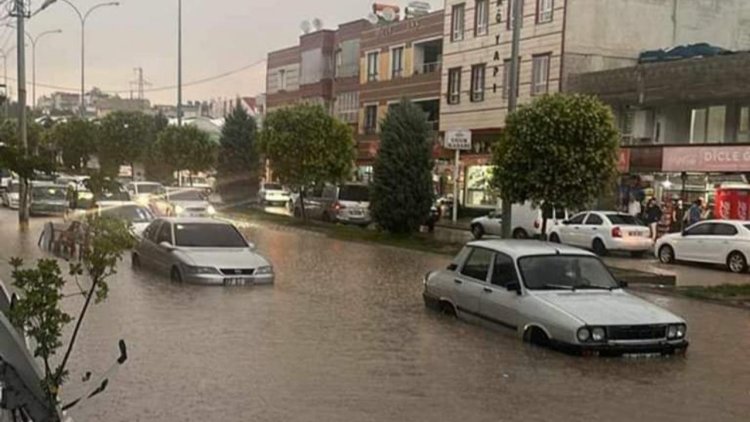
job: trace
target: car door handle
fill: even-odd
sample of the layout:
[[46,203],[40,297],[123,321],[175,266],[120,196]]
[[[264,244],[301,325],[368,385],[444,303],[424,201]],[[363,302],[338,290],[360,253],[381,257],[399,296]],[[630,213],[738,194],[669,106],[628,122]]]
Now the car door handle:
[[458,284],[462,284],[463,283],[462,280],[458,279],[454,279],[454,283]]
[[486,287],[482,290],[486,293],[491,293],[494,291],[491,289]]

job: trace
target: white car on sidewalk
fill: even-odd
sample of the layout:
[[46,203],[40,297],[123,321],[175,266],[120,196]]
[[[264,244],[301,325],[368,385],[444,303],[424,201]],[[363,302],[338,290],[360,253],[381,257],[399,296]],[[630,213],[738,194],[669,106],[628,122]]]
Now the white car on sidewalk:
[[656,257],[663,263],[672,263],[676,261],[685,261],[725,265],[729,271],[736,273],[745,273],[748,269],[748,257],[750,257],[750,221],[708,220],[694,225],[679,233],[674,233],[663,236],[656,242],[655,251]]
[[286,205],[290,199],[290,191],[281,185],[276,183],[262,183],[258,195],[258,200],[261,205],[269,204],[272,205]]
[[[523,204],[513,204],[512,208],[511,227],[511,234],[514,239],[526,239],[539,237],[541,234],[543,219],[541,207],[533,206],[530,201]],[[502,219],[501,210],[491,212],[486,216],[480,217],[472,220],[470,228],[475,239],[480,239],[485,235],[502,236]],[[551,214],[547,216],[547,231],[549,234],[550,229],[568,218],[568,213],[565,209],[557,207],[551,210]]]
[[625,284],[616,280],[597,256],[577,248],[536,241],[493,240],[469,242],[446,269],[429,273],[425,276],[423,297],[427,306],[465,319],[512,330],[520,337],[530,342],[585,354],[594,353],[616,354],[633,353],[658,353],[669,354],[683,352],[689,347],[686,338],[687,325],[684,320],[657,306],[624,291]]
[[553,226],[549,232],[549,238],[551,242],[565,244],[590,249],[600,256],[604,256],[610,251],[627,251],[636,256],[640,256],[650,250],[653,245],[650,229],[641,221],[631,215],[615,212],[589,211],[580,213],[565,221],[560,225]]

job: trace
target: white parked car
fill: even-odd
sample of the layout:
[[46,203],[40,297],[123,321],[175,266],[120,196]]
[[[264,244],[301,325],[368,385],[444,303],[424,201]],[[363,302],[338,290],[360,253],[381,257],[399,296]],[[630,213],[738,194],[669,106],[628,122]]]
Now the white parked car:
[[3,206],[7,207],[14,210],[19,208],[20,194],[20,182],[14,179],[9,181],[5,189],[2,193],[2,200]]
[[638,219],[628,214],[613,212],[590,211],[580,213],[565,221],[560,225],[553,226],[549,233],[549,240],[554,243],[561,243],[590,249],[600,256],[604,256],[610,251],[628,251],[635,256],[641,256],[653,246],[650,229]]
[[741,273],[748,271],[748,257],[750,257],[750,221],[709,220],[709,221],[700,222],[686,229],[681,233],[675,233],[666,235],[657,240],[655,247],[655,254],[662,263],[672,263],[676,261],[687,261],[725,265],[730,272]]
[[165,193],[165,189],[162,183],[142,181],[140,182],[132,182],[128,184],[126,188],[129,193],[132,200],[142,205],[148,205],[154,200],[162,197]]
[[258,200],[261,205],[269,204],[272,205],[286,205],[290,199],[290,191],[281,185],[276,183],[262,183],[258,195]]
[[447,269],[428,273],[424,279],[424,302],[429,307],[454,314],[461,318],[510,329],[526,341],[582,353],[659,353],[668,354],[685,351],[689,345],[686,339],[687,326],[684,320],[657,306],[624,291],[625,284],[617,281],[597,256],[589,252],[567,246],[535,241],[502,240],[473,241],[465,246]]
[[208,194],[205,190],[196,188],[169,188],[166,194],[166,201],[169,205],[169,210],[168,215],[180,217],[210,217],[216,215],[216,209],[208,202]]
[[[516,204],[512,205],[511,232],[512,237],[516,239],[526,239],[540,236],[543,222],[542,211],[541,207],[535,207],[529,202],[522,204]],[[477,218],[472,220],[470,228],[475,239],[480,239],[485,235],[502,236],[502,218],[500,210],[491,212],[486,216]],[[562,208],[556,208],[552,210],[552,214],[547,216],[547,233],[554,226],[558,225],[568,217],[568,211]]]

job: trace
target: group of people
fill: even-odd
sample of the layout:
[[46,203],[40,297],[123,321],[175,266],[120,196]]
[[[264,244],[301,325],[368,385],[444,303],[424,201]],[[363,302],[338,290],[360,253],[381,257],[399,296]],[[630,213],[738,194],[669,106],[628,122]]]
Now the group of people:
[[644,221],[650,227],[653,240],[666,233],[677,232],[698,222],[711,218],[711,207],[707,207],[702,199],[698,198],[687,209],[684,205],[682,200],[675,198],[670,202],[659,204],[655,198],[648,199],[645,207],[642,207],[640,201],[631,197],[627,212],[631,215]]

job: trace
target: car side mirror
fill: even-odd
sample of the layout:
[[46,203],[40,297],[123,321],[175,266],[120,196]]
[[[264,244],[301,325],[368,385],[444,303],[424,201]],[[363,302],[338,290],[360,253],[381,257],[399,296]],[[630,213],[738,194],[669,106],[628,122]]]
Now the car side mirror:
[[159,246],[170,252],[174,250],[175,248],[173,245],[165,241],[163,241],[159,243]]
[[516,282],[512,283],[510,283],[506,285],[506,289],[510,292],[516,292],[519,296],[521,293],[521,288],[520,283]]
[[627,281],[620,280],[618,283],[620,288],[623,289],[628,288],[629,284]]

